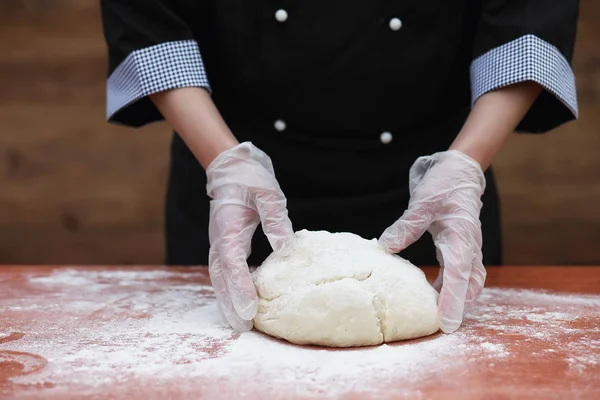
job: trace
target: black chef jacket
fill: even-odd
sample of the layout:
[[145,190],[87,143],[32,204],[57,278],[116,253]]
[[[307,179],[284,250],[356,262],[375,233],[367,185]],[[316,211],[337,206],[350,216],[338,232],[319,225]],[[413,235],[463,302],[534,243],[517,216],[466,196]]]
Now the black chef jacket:
[[[104,30],[109,52],[109,71],[107,87],[107,120],[136,128],[163,118],[147,96],[165,90],[183,87],[205,87],[239,141],[251,141],[271,156],[280,185],[288,199],[288,210],[295,229],[350,231],[367,238],[378,237],[408,206],[408,170],[417,157],[447,149],[463,124],[474,101],[491,90],[526,80],[537,82],[545,89],[517,129],[524,132],[542,133],[577,117],[577,100],[571,63],[578,12],[578,0],[303,0],[244,1],[240,0],[101,0]],[[167,264],[207,264],[209,200],[205,192],[206,174],[176,133],[171,147],[171,167],[166,209]],[[482,224],[485,264],[501,264],[499,208],[495,182],[490,169],[486,174],[488,186],[483,196]],[[435,264],[435,250],[428,234],[402,255],[416,264]],[[256,234],[249,263],[259,264],[271,250],[263,234]]]

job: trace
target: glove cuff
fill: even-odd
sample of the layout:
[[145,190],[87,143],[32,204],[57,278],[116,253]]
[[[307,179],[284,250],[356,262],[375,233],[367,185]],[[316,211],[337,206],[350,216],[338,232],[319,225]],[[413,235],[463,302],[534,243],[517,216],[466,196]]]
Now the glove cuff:
[[409,190],[411,195],[423,179],[426,173],[437,164],[445,162],[453,163],[461,165],[460,169],[468,173],[476,179],[476,183],[481,187],[481,195],[486,188],[486,179],[479,163],[468,155],[458,150],[448,150],[432,154],[429,156],[423,156],[418,158],[413,164],[409,173]]
[[485,176],[480,164],[474,159],[461,151],[457,150],[449,150],[443,153],[446,153],[446,157],[450,157],[459,159],[466,164],[467,168],[473,172],[474,176],[476,176],[480,185],[482,188],[482,194],[485,189],[486,185],[486,181]]
[[274,177],[274,170],[271,160],[268,155],[248,141],[239,144],[219,154],[209,165],[206,170],[207,182],[206,189],[209,196],[213,199],[213,194],[216,188],[228,184],[242,183],[237,181],[236,176],[242,174],[246,174],[244,181],[248,181],[249,176],[253,175],[252,171],[260,170],[268,172],[263,176],[269,176]]

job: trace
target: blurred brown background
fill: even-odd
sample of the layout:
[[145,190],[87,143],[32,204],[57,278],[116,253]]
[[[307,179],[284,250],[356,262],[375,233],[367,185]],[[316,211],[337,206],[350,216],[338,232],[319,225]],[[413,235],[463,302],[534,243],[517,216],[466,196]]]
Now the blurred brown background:
[[[97,0],[0,0],[0,190],[0,264],[74,264],[160,264],[163,260],[163,203],[168,164],[169,128],[161,123],[137,131],[108,125],[104,120],[105,54]],[[581,14],[574,66],[578,82],[581,119],[543,137],[525,136],[513,137],[496,164],[502,197],[506,263],[511,264],[600,264],[600,23],[600,1],[581,0]]]

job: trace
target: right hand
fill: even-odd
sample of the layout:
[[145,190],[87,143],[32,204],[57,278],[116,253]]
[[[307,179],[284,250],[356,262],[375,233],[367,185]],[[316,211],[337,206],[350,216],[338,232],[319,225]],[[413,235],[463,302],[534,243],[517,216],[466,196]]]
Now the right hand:
[[209,262],[209,273],[219,308],[231,326],[238,332],[251,331],[258,306],[258,296],[247,263],[247,259],[251,251],[251,241],[258,224],[262,222],[262,227],[274,251],[287,254],[293,245],[294,233],[286,206],[287,201],[276,179],[270,158],[262,151],[249,142],[244,142],[218,155],[207,168],[207,193],[211,198],[209,232],[210,247]]

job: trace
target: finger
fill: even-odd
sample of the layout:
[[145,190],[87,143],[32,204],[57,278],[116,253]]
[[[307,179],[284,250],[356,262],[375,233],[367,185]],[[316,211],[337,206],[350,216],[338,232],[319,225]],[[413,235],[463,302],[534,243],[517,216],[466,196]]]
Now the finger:
[[481,293],[484,287],[487,273],[485,268],[482,262],[482,258],[480,254],[476,254],[473,259],[468,289],[466,297],[466,302],[469,303],[475,301]]
[[424,156],[420,157],[414,162],[409,171],[409,190],[411,197],[415,190],[420,184],[423,180],[426,174],[433,166],[438,160],[439,154],[435,154],[431,156]]
[[440,265],[440,269],[438,273],[438,275],[435,281],[432,286],[438,293],[440,292],[443,285],[443,278],[444,266],[443,257],[438,247],[436,247],[436,257]]
[[415,203],[409,207],[397,221],[385,230],[379,239],[379,243],[385,247],[388,251],[395,253],[400,252],[418,240],[427,230],[431,223],[431,218],[426,209],[425,203]]
[[247,320],[252,320],[256,314],[258,306],[258,296],[247,263],[252,237],[257,227],[259,222],[254,212],[242,207],[235,206],[227,208],[229,222],[220,243],[219,248],[220,261],[223,267],[223,274],[234,309],[241,318]]
[[443,287],[443,273],[444,271],[443,266],[440,270],[436,279],[432,285],[435,290],[439,293],[440,292],[442,287]]
[[246,320],[251,320],[255,317],[258,307],[258,298],[251,274],[248,267],[246,259],[246,254],[243,250],[243,243],[233,243],[225,247],[221,247],[221,260],[224,266],[224,278],[235,310],[240,317]]
[[218,253],[211,248],[209,259],[209,274],[213,288],[214,288],[216,300],[219,308],[222,314],[233,329],[239,332],[245,332],[251,330],[253,325],[252,321],[245,320],[239,317],[239,316],[234,309],[233,304],[229,295],[226,283],[223,275],[223,271],[221,263],[218,257]]
[[263,231],[267,237],[271,246],[275,252],[285,255],[289,254],[294,243],[294,233],[291,221],[288,216],[288,211],[286,206],[287,202],[285,197],[281,191],[262,191],[257,193],[255,198],[257,210],[261,221]]
[[439,249],[442,255],[444,262],[443,283],[438,300],[438,306],[440,318],[440,327],[444,333],[450,333],[455,331],[461,326],[471,271],[471,267],[474,255],[471,247],[469,243],[457,233],[452,231],[446,231],[439,234],[446,236],[436,238],[436,245]]

